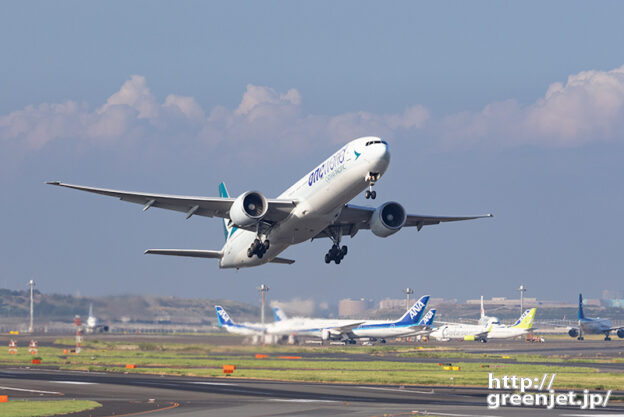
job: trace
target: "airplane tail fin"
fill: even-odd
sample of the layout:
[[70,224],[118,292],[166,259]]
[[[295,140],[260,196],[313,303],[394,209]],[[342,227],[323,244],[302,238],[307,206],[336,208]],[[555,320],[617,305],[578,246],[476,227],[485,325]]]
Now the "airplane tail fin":
[[418,325],[427,326],[432,326],[435,316],[437,310],[435,309],[430,309],[427,313],[421,320]]
[[582,294],[579,294],[579,300],[578,315],[578,319],[584,319],[585,317],[583,309],[583,299]]
[[484,305],[484,300],[482,295],[480,300],[481,302],[481,316],[480,316],[482,320],[485,316]]
[[532,329],[536,312],[536,308],[532,308],[525,311],[514,325],[511,326],[511,327],[523,329]]
[[425,309],[430,297],[429,295],[425,295],[415,302],[413,306],[395,323],[398,324],[415,324],[419,323],[423,315]]
[[278,306],[277,306],[273,308],[273,313],[275,321],[282,321],[287,319],[288,318],[287,316],[282,309]]
[[[228,219],[222,219],[224,231],[225,240],[227,241],[229,237],[230,237],[234,230],[233,226],[228,225]],[[226,186],[224,182],[219,183],[219,196],[223,198],[228,198],[229,196]]]
[[89,312],[88,316],[91,317],[93,316],[93,305],[91,302],[89,308]]
[[217,305],[215,308],[217,315],[219,326],[229,326],[234,324],[229,315],[223,308],[223,307]]

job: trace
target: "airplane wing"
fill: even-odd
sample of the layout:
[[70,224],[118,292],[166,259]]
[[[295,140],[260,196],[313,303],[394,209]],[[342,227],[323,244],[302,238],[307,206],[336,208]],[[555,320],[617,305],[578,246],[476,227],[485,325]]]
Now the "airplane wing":
[[270,261],[270,263],[283,264],[291,264],[295,263],[295,260],[284,258],[279,257],[275,257],[274,259]]
[[[337,227],[342,233],[342,235],[348,235],[352,237],[361,229],[370,229],[370,219],[376,208],[346,204],[336,221],[326,229],[320,232],[315,238],[330,237]],[[407,214],[405,223],[403,227],[417,227],[418,232],[423,226],[439,224],[443,222],[447,222],[469,220],[481,218],[493,217],[492,214],[465,216],[434,216],[411,214]]]
[[199,250],[177,249],[149,249],[145,251],[145,254],[153,254],[164,255],[177,256],[190,257],[207,258],[220,259],[223,255],[222,251],[208,250]]
[[[143,193],[91,187],[63,183],[58,181],[45,182],[47,184],[70,188],[119,198],[120,200],[144,205],[143,211],[153,207],[182,212],[186,213],[188,218],[194,215],[209,217],[229,218],[229,210],[236,198],[222,197],[180,196],[181,195],[158,194]],[[289,200],[267,199],[268,205],[267,213],[262,220],[272,223],[280,221],[286,218],[296,204],[296,201]]]
[[360,321],[362,322],[357,322],[351,323],[347,325],[335,327],[328,328],[328,329],[332,335],[339,335],[343,334],[347,335],[351,334],[352,330],[366,322],[364,321]]

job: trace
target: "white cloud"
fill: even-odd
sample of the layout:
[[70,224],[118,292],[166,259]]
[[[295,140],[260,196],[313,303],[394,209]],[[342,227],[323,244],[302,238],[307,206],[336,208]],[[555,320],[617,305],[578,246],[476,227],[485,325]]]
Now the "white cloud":
[[558,82],[551,84],[542,98],[527,106],[522,106],[515,100],[491,103],[478,113],[461,113],[449,116],[443,119],[439,127],[440,132],[447,144],[455,144],[461,142],[468,144],[483,142],[507,145],[516,145],[527,144],[545,146],[576,146],[584,143],[620,139],[624,137],[621,132],[624,125],[624,66],[608,71],[585,71],[569,76],[565,84]]
[[180,143],[224,144],[256,152],[261,148],[270,152],[278,148],[282,151],[300,151],[317,142],[343,143],[359,136],[374,135],[392,139],[398,136],[414,137],[418,131],[450,147],[471,146],[482,143],[498,146],[514,146],[528,144],[539,146],[572,146],[593,141],[607,141],[621,138],[624,125],[624,66],[610,71],[586,71],[571,75],[565,83],[553,83],[542,98],[524,107],[515,100],[490,103],[480,112],[465,112],[432,119],[428,109],[420,105],[414,105],[397,114],[383,114],[361,111],[332,115],[307,114],[303,111],[301,94],[294,88],[282,93],[268,87],[249,84],[235,110],[218,105],[208,112],[192,97],[169,94],[162,103],[152,94],[144,77],[134,74],[98,108],[91,110],[87,104],[80,104],[70,100],[60,103],[32,105],[0,117],[0,143],[10,141],[24,149],[40,149],[53,140],[87,140],[99,147],[122,140],[148,139],[152,141],[176,139]]

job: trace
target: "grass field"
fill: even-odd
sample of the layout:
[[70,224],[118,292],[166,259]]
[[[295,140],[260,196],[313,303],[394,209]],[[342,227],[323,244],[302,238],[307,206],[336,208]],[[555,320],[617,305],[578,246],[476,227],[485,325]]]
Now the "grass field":
[[102,405],[94,401],[78,400],[53,400],[31,401],[16,400],[5,403],[0,403],[0,417],[31,417],[50,416],[66,414],[81,411],[93,409]]
[[[142,343],[135,344],[121,343],[106,343],[94,340],[87,342],[80,355],[64,354],[61,347],[41,347],[37,356],[42,361],[41,365],[30,365],[31,356],[24,348],[16,355],[1,354],[0,364],[10,365],[47,366],[63,369],[94,371],[139,373],[209,377],[223,377],[222,368],[224,364],[236,365],[236,370],[230,378],[252,378],[299,381],[386,384],[480,386],[487,386],[489,371],[498,376],[505,374],[540,378],[545,373],[557,373],[555,388],[580,388],[624,390],[624,373],[612,372],[601,372],[590,365],[561,366],[565,364],[574,364],[576,359],[555,356],[525,355],[515,355],[509,357],[493,354],[472,354],[446,348],[428,348],[408,346],[331,347],[331,352],[352,354],[347,357],[326,358],[320,355],[328,352],[328,347],[266,346],[222,346]],[[439,361],[460,366],[461,371],[446,371],[435,362]],[[622,362],[621,358],[608,359],[597,358],[582,360],[586,362]],[[279,355],[292,355],[299,354],[303,359],[280,359]],[[269,358],[257,359],[253,356],[257,353],[267,354]],[[432,362],[423,363],[416,358],[431,358]],[[127,369],[126,364],[136,365],[135,369]],[[68,344],[64,339],[56,343]]]

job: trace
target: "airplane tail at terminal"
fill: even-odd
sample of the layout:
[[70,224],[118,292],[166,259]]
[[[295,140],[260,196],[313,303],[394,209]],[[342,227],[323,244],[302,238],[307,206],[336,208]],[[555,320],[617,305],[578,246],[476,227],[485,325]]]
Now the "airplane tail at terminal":
[[585,317],[583,309],[583,299],[582,294],[579,294],[579,300],[578,315],[578,320],[585,319]]
[[427,313],[421,320],[418,324],[424,326],[432,326],[435,316],[437,310],[435,309],[430,309]]
[[229,315],[223,308],[223,307],[217,305],[215,307],[217,315],[219,326],[230,326],[234,324]]
[[89,307],[89,312],[88,316],[90,317],[93,316],[93,304],[91,303]]
[[510,326],[514,328],[525,329],[532,329],[536,312],[536,308],[532,308],[525,311],[514,325]]
[[421,319],[423,315],[425,309],[430,297],[429,295],[425,295],[420,298],[395,324],[417,324]]
[[[224,231],[225,240],[227,241],[235,229],[232,226],[228,225],[228,219],[224,218],[222,220]],[[229,194],[227,190],[226,186],[224,182],[219,183],[219,196],[222,198],[229,198]]]
[[284,312],[279,306],[277,306],[273,308],[273,312],[274,318],[276,322],[281,321],[288,319],[287,315]]

